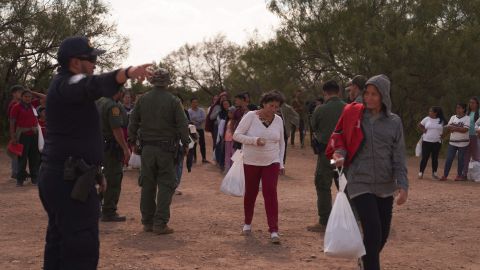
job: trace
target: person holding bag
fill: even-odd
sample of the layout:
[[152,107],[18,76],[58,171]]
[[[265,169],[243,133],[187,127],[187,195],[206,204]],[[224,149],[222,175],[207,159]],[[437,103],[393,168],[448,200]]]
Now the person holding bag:
[[402,120],[395,114],[391,113],[390,81],[386,75],[378,75],[369,79],[366,84],[366,89],[363,95],[363,103],[354,103],[347,105],[330,139],[326,154],[334,159],[337,167],[348,166],[347,181],[348,179],[347,191],[356,209],[362,225],[366,255],[362,257],[363,269],[374,270],[380,269],[380,253],[386,242],[389,234],[392,215],[394,196],[397,192],[396,202],[398,206],[403,204],[407,201],[408,184]]
[[272,243],[276,244],[280,243],[278,232],[278,212],[277,185],[279,173],[284,173],[283,157],[285,149],[284,133],[282,120],[279,116],[275,114],[284,101],[283,95],[276,91],[271,91],[262,95],[261,102],[261,109],[248,112],[241,120],[233,136],[234,140],[243,144],[243,158],[245,177],[245,188],[244,205],[245,223],[242,233],[245,235],[250,235],[252,228],[251,224],[253,217],[256,198],[258,196],[260,180],[262,184],[262,191],[265,202],[268,224]]

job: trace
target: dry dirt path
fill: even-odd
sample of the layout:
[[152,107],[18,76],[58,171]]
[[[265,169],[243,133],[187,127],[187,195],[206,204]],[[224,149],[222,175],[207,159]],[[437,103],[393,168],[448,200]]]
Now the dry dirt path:
[[[129,218],[125,223],[100,223],[101,247],[99,269],[290,269],[355,269],[355,262],[325,257],[322,251],[323,235],[306,231],[306,226],[316,222],[316,198],[313,180],[315,157],[308,148],[289,148],[285,175],[280,178],[278,189],[280,211],[279,216],[282,245],[278,246],[270,244],[262,195],[258,197],[253,224],[254,232],[252,237],[246,238],[240,235],[243,219],[243,208],[242,199],[227,196],[220,193],[219,188],[222,176],[213,164],[195,164],[192,173],[185,173],[181,185],[184,195],[175,196],[172,206],[172,217],[170,226],[176,230],[173,235],[160,236],[142,232],[139,209],[139,188],[137,184],[137,171],[126,172],[118,211]],[[480,269],[480,184],[471,183],[439,182],[430,179],[416,180],[417,160],[413,158],[408,161],[411,187],[409,201],[405,206],[395,207],[391,235],[382,255],[382,263],[385,269]],[[37,187],[28,184],[22,188],[16,188],[14,182],[9,179],[9,161],[4,152],[0,152],[0,269],[41,269],[47,218],[39,200]]]

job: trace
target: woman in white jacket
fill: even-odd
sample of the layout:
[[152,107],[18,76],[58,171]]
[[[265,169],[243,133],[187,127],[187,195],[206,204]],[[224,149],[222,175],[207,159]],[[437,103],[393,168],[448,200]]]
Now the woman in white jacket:
[[260,180],[262,184],[262,191],[264,199],[269,229],[272,243],[276,244],[280,243],[278,232],[278,212],[277,185],[279,173],[284,173],[283,157],[285,148],[283,122],[281,118],[275,114],[284,101],[283,97],[278,91],[271,91],[262,95],[261,102],[261,109],[256,111],[250,111],[241,120],[233,136],[234,140],[243,144],[245,183],[244,210],[245,216],[245,224],[243,228],[243,234],[248,236],[251,232],[251,228],[256,198],[258,196]]

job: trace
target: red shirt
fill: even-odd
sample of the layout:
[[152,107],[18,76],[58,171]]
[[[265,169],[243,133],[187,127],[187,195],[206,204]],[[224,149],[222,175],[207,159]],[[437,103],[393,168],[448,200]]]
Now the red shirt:
[[32,99],[31,104],[34,108],[37,108],[41,105],[40,100],[41,99],[36,98],[34,99]]
[[[11,121],[15,119],[15,127],[18,128],[32,128],[37,126],[38,122],[37,118],[34,114],[32,105],[26,105],[22,103],[16,103],[12,108],[10,112],[10,117]],[[32,135],[34,134],[33,130],[26,132],[23,134],[28,135]]]
[[10,116],[11,112],[11,111],[13,107],[14,106],[19,102],[15,100],[11,100],[8,106],[7,111],[7,115]]

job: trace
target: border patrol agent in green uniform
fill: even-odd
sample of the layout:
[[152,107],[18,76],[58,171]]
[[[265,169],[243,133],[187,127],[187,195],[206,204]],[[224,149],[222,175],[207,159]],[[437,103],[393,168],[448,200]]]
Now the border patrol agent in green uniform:
[[176,157],[180,140],[185,147],[190,143],[187,118],[180,100],[167,90],[167,86],[171,84],[170,75],[166,69],[157,69],[149,80],[154,87],[151,91],[145,94],[138,100],[130,117],[130,122],[128,128],[129,140],[132,144],[136,142],[139,130],[141,149],[141,174],[139,178],[139,184],[141,188],[141,199],[140,206],[144,231],[152,231],[158,234],[166,234],[173,233],[173,229],[167,227],[170,217],[170,204],[177,185],[175,171]]
[[323,86],[323,91],[326,102],[325,104],[317,107],[312,115],[311,122],[312,128],[317,142],[316,145],[318,156],[315,177],[315,184],[317,195],[317,206],[319,218],[319,223],[307,228],[310,231],[321,232],[325,230],[332,207],[331,190],[332,180],[334,176],[334,169],[325,155],[325,150],[329,139],[343,111],[343,107],[347,104],[338,97],[340,88],[335,81],[328,81]]
[[126,216],[119,216],[117,212],[117,205],[120,197],[121,189],[121,185],[123,177],[123,165],[124,161],[129,159],[130,153],[124,137],[122,128],[127,125],[127,114],[123,106],[118,102],[124,92],[120,91],[111,98],[103,97],[98,100],[96,105],[99,111],[102,127],[102,131],[105,144],[103,166],[103,173],[107,181],[107,188],[103,195],[103,199],[102,216],[101,221],[108,222],[122,222],[126,220]]

